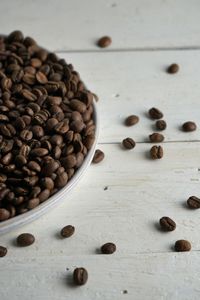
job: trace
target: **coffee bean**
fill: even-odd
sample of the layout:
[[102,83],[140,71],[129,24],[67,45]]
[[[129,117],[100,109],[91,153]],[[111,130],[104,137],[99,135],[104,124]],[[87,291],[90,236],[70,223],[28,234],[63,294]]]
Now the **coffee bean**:
[[96,149],[95,152],[94,157],[93,155],[92,163],[96,163],[95,164],[100,162],[104,159],[105,155],[104,155],[103,151],[99,150],[101,149]]
[[159,143],[164,141],[164,136],[162,134],[158,133],[154,133],[150,135],[149,136],[150,142]]
[[153,146],[150,150],[150,155],[152,159],[161,159],[163,156],[163,148],[160,146]]
[[167,217],[162,217],[160,220],[160,224],[161,228],[165,231],[172,231],[176,229],[176,224],[171,218]]
[[46,176],[49,176],[56,171],[59,167],[59,163],[57,161],[53,160],[46,162],[43,167],[42,169],[42,173]]
[[185,122],[182,126],[182,130],[186,132],[188,132],[195,131],[197,127],[195,123],[191,121],[187,121],[189,122]]
[[153,119],[161,119],[163,117],[163,113],[158,109],[153,107],[153,109],[152,107],[149,111],[149,116]]
[[7,252],[7,248],[2,246],[0,246],[0,257],[2,257],[6,256]]
[[132,115],[128,116],[125,120],[125,125],[128,126],[132,126],[138,123],[139,121],[139,117],[135,115]]
[[17,238],[17,245],[21,247],[24,247],[32,245],[35,241],[35,237],[32,234],[28,233],[24,233],[20,234]]
[[10,214],[8,210],[3,208],[0,208],[0,221],[2,221],[7,220],[10,216]]
[[155,124],[157,130],[165,130],[167,126],[166,122],[163,120],[157,120]]
[[49,198],[50,194],[50,190],[46,189],[44,189],[38,196],[39,199],[41,203],[45,201]]
[[75,110],[79,112],[79,113],[83,113],[85,112],[87,107],[86,106],[84,103],[77,99],[73,99],[72,101],[71,99],[70,106],[73,110]]
[[175,246],[175,248],[174,246],[176,252],[181,252],[190,251],[191,249],[191,245],[189,241],[185,240],[178,240],[177,242],[176,240]]
[[104,36],[102,37],[98,40],[97,44],[100,48],[104,48],[110,46],[112,42],[112,39],[108,36]]
[[134,140],[133,139],[128,137],[129,138],[127,138],[122,141],[122,146],[123,144],[124,148],[129,149],[129,150],[134,148],[136,144]]
[[23,130],[20,134],[21,139],[25,141],[28,141],[32,139],[33,135],[33,133],[31,131],[27,130]]
[[54,187],[54,182],[50,177],[46,177],[42,179],[41,180],[41,184],[44,189],[47,189],[52,190]]
[[179,70],[179,65],[174,63],[172,64],[167,68],[167,72],[171,74],[177,73]]
[[61,163],[62,165],[66,170],[72,168],[76,165],[76,159],[75,155],[71,154],[72,155],[68,155],[67,157],[61,159]]
[[71,225],[66,225],[68,226],[63,227],[60,233],[63,238],[67,238],[73,235],[75,231],[75,227]]
[[73,277],[74,283],[77,285],[82,285],[86,284],[86,283],[88,279],[88,273],[86,269],[84,268],[77,268],[74,270]]
[[66,172],[63,172],[63,173],[57,176],[55,181],[55,185],[57,188],[61,188],[65,186],[68,181],[68,176]]
[[48,154],[48,150],[45,148],[36,148],[32,150],[31,151],[31,155],[36,156],[42,157]]
[[39,71],[36,73],[36,78],[38,82],[42,84],[46,84],[48,81],[48,80],[45,74]]
[[27,207],[28,209],[32,209],[38,206],[40,202],[39,198],[33,198],[29,200],[28,203]]
[[101,248],[101,252],[104,254],[113,254],[116,250],[116,245],[113,243],[109,243],[111,242],[104,244]]
[[195,196],[191,196],[187,201],[187,203],[188,207],[192,209],[196,209],[200,208],[200,200],[199,198]]

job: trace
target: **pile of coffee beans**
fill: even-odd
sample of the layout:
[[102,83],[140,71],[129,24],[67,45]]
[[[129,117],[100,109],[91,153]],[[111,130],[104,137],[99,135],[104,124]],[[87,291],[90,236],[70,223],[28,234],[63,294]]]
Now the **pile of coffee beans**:
[[46,200],[67,184],[77,170],[81,166],[88,151],[92,147],[95,137],[95,125],[93,117],[93,94],[87,90],[73,66],[54,54],[38,46],[35,40],[29,37],[25,37],[21,31],[14,31],[9,36],[0,36],[0,221],[4,221],[17,215],[27,212]]

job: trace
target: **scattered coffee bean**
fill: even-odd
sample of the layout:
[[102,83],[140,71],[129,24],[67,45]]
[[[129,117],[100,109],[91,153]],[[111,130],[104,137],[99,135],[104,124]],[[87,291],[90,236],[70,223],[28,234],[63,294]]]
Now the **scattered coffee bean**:
[[187,200],[187,204],[189,208],[194,209],[199,209],[200,207],[200,200],[199,198],[195,196],[193,196],[189,197],[189,199]]
[[164,141],[164,136],[162,134],[158,133],[154,133],[150,135],[149,136],[150,142],[159,143]]
[[95,164],[100,162],[104,159],[105,155],[104,155],[103,151],[99,150],[101,149],[96,149],[94,156],[92,160],[92,163],[96,163]]
[[195,123],[191,121],[187,121],[189,122],[185,122],[182,126],[183,131],[188,132],[195,131],[197,127]]
[[103,36],[103,37],[99,39],[97,44],[100,48],[104,48],[110,46],[112,42],[112,39],[108,36]]
[[175,251],[180,252],[190,251],[191,249],[191,245],[189,241],[185,240],[178,240],[177,242],[176,240],[175,247]]
[[16,31],[7,36],[1,36],[0,42],[0,149],[0,222],[4,221],[17,215],[27,212],[46,200],[67,184],[82,164],[95,139],[95,130],[93,102],[94,94],[87,90],[80,77],[71,64],[42,48],[30,37],[24,37],[20,31]]
[[104,243],[106,244],[102,245],[101,250],[102,253],[105,254],[113,254],[116,250],[116,245],[113,243]]
[[29,246],[35,242],[35,238],[32,234],[28,233],[22,233],[24,234],[20,234],[17,238],[17,245],[23,247]]
[[77,285],[82,285],[86,284],[86,283],[88,279],[88,273],[86,269],[84,268],[77,268],[74,270],[73,277],[74,283]]
[[66,225],[68,226],[63,227],[60,233],[63,238],[67,238],[73,235],[75,231],[75,227],[71,225]]
[[179,65],[175,63],[172,64],[167,68],[167,72],[171,74],[177,73],[179,70]]
[[131,138],[127,138],[123,140],[122,143],[124,147],[124,148],[129,149],[133,149],[134,148],[136,144],[134,140]]
[[0,257],[2,257],[6,256],[7,252],[7,248],[2,246],[0,246]]
[[163,118],[163,113],[158,109],[153,107],[153,109],[152,107],[149,111],[149,116],[153,119],[159,119]]
[[139,121],[139,117],[135,115],[132,115],[128,116],[125,120],[125,125],[128,126],[132,126],[138,123]]
[[163,156],[163,148],[160,146],[153,146],[150,150],[150,155],[152,159],[161,159]]
[[157,120],[155,124],[156,128],[156,129],[161,130],[165,130],[167,126],[167,124],[165,120]]
[[171,218],[167,217],[162,217],[160,220],[160,224],[161,228],[165,231],[172,231],[176,229],[176,224]]

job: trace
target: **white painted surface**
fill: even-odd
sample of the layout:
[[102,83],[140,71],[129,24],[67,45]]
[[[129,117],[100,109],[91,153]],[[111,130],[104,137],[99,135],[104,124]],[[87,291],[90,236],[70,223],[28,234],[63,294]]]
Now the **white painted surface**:
[[[189,195],[200,195],[200,149],[199,130],[190,134],[182,133],[178,128],[185,120],[195,120],[200,127],[199,115],[200,99],[199,77],[200,51],[191,49],[199,46],[199,7],[200,1],[92,1],[36,1],[21,1],[1,1],[0,20],[1,31],[6,33],[16,28],[22,28],[25,33],[35,36],[45,47],[61,51],[68,50],[79,50],[85,53],[61,53],[67,60],[73,63],[90,89],[100,95],[101,130],[99,147],[105,152],[106,158],[100,165],[92,165],[73,193],[65,196],[61,205],[35,222],[13,232],[0,237],[0,245],[8,246],[8,255],[0,260],[0,299],[49,300],[99,300],[121,299],[142,300],[195,300],[200,298],[199,277],[200,251],[199,232],[200,224],[199,211],[188,210],[184,204]],[[147,118],[146,113],[151,106],[156,106],[163,110],[168,127],[165,133],[164,158],[159,161],[151,161],[147,154],[152,144],[146,143],[148,134],[153,131],[153,122]],[[86,286],[77,289],[71,283],[71,274],[76,266],[86,267],[89,272],[89,280]],[[94,45],[95,39],[105,33],[112,35],[114,42],[108,53],[104,51],[96,53],[92,50],[98,50]],[[177,223],[176,231],[164,234],[157,229],[157,222],[164,214],[172,217]],[[36,238],[35,244],[28,248],[20,249],[15,246],[14,240],[21,232],[32,232]],[[192,253],[174,253],[172,247],[175,241],[182,238],[190,240],[192,244]],[[106,241],[114,241],[117,245],[117,252],[110,256],[100,255],[97,250]],[[76,234],[69,239],[61,240],[58,235],[61,228],[69,223],[76,227]],[[122,124],[124,119],[130,112],[140,115],[140,124],[128,129]],[[128,151],[123,150],[119,144],[125,136],[131,136],[138,142],[135,149]],[[187,46],[191,50],[157,51],[112,51],[115,49],[128,50],[135,48],[179,48]],[[166,74],[164,69],[170,62],[178,62],[181,68],[180,73],[173,76]],[[58,35],[62,28],[63,34]],[[75,34],[71,35],[72,27]]]

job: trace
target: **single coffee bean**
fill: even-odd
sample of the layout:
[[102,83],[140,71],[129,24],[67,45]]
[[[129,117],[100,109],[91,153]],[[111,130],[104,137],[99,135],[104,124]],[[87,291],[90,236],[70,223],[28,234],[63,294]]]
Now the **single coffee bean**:
[[104,155],[103,151],[99,150],[101,149],[96,149],[95,152],[94,157],[93,155],[92,163],[96,163],[95,164],[100,162],[104,159],[105,155]]
[[98,40],[97,45],[101,48],[105,48],[111,45],[112,41],[111,37],[107,36],[104,36],[102,37]]
[[159,143],[164,141],[164,136],[162,134],[158,133],[154,133],[150,135],[149,136],[150,142]]
[[105,254],[113,254],[116,250],[116,245],[113,243],[109,243],[111,242],[107,243],[103,245],[102,244],[101,251],[104,255]]
[[200,208],[200,200],[199,198],[195,196],[191,196],[187,201],[187,203],[188,207],[192,209],[196,209]]
[[167,124],[165,120],[157,120],[155,124],[157,130],[165,130],[167,126]]
[[176,229],[176,224],[171,218],[167,217],[162,217],[160,220],[160,224],[161,228],[165,231],[172,231]]
[[86,284],[86,283],[88,279],[88,273],[86,269],[84,268],[77,268],[74,270],[73,277],[74,283],[77,285],[82,285]]
[[187,121],[189,122],[185,122],[182,126],[183,131],[188,132],[195,131],[197,127],[195,123],[191,121]]
[[128,116],[125,120],[125,125],[128,126],[132,126],[138,123],[139,121],[139,117],[135,115],[132,115]]
[[134,140],[131,138],[127,138],[122,141],[122,146],[123,144],[124,148],[129,149],[133,149],[134,148],[136,144]]
[[149,111],[149,116],[153,119],[161,119],[163,117],[163,113],[158,109],[153,107],[153,109],[152,107]]
[[60,233],[63,238],[67,238],[73,235],[75,231],[75,227],[71,225],[66,225],[68,226],[63,227]]
[[38,196],[38,197],[40,201],[40,203],[44,202],[45,201],[49,198],[50,194],[50,190],[46,189],[44,189]]
[[0,257],[2,257],[6,256],[7,252],[7,248],[2,246],[0,246]]
[[171,74],[177,73],[179,70],[179,65],[175,63],[172,64],[167,68],[167,72]]
[[28,203],[27,207],[28,209],[32,209],[38,206],[40,202],[39,198],[33,198],[29,200]]
[[48,80],[45,74],[39,71],[36,73],[36,78],[38,82],[42,84],[46,84],[48,81]]
[[191,249],[191,245],[189,241],[185,240],[180,240],[176,241],[175,245],[174,249],[175,247],[175,251],[180,252],[190,251]]
[[24,233],[20,234],[17,238],[17,245],[23,247],[29,246],[33,244],[35,242],[35,238],[32,234],[28,233]]
[[66,172],[63,172],[63,173],[57,176],[55,180],[55,185],[57,188],[61,188],[66,185],[66,184],[68,181],[68,176]]
[[2,208],[0,208],[0,222],[3,221],[7,220],[10,216],[10,212],[6,209]]
[[160,146],[153,146],[150,150],[150,155],[152,159],[161,159],[163,156],[163,148]]

